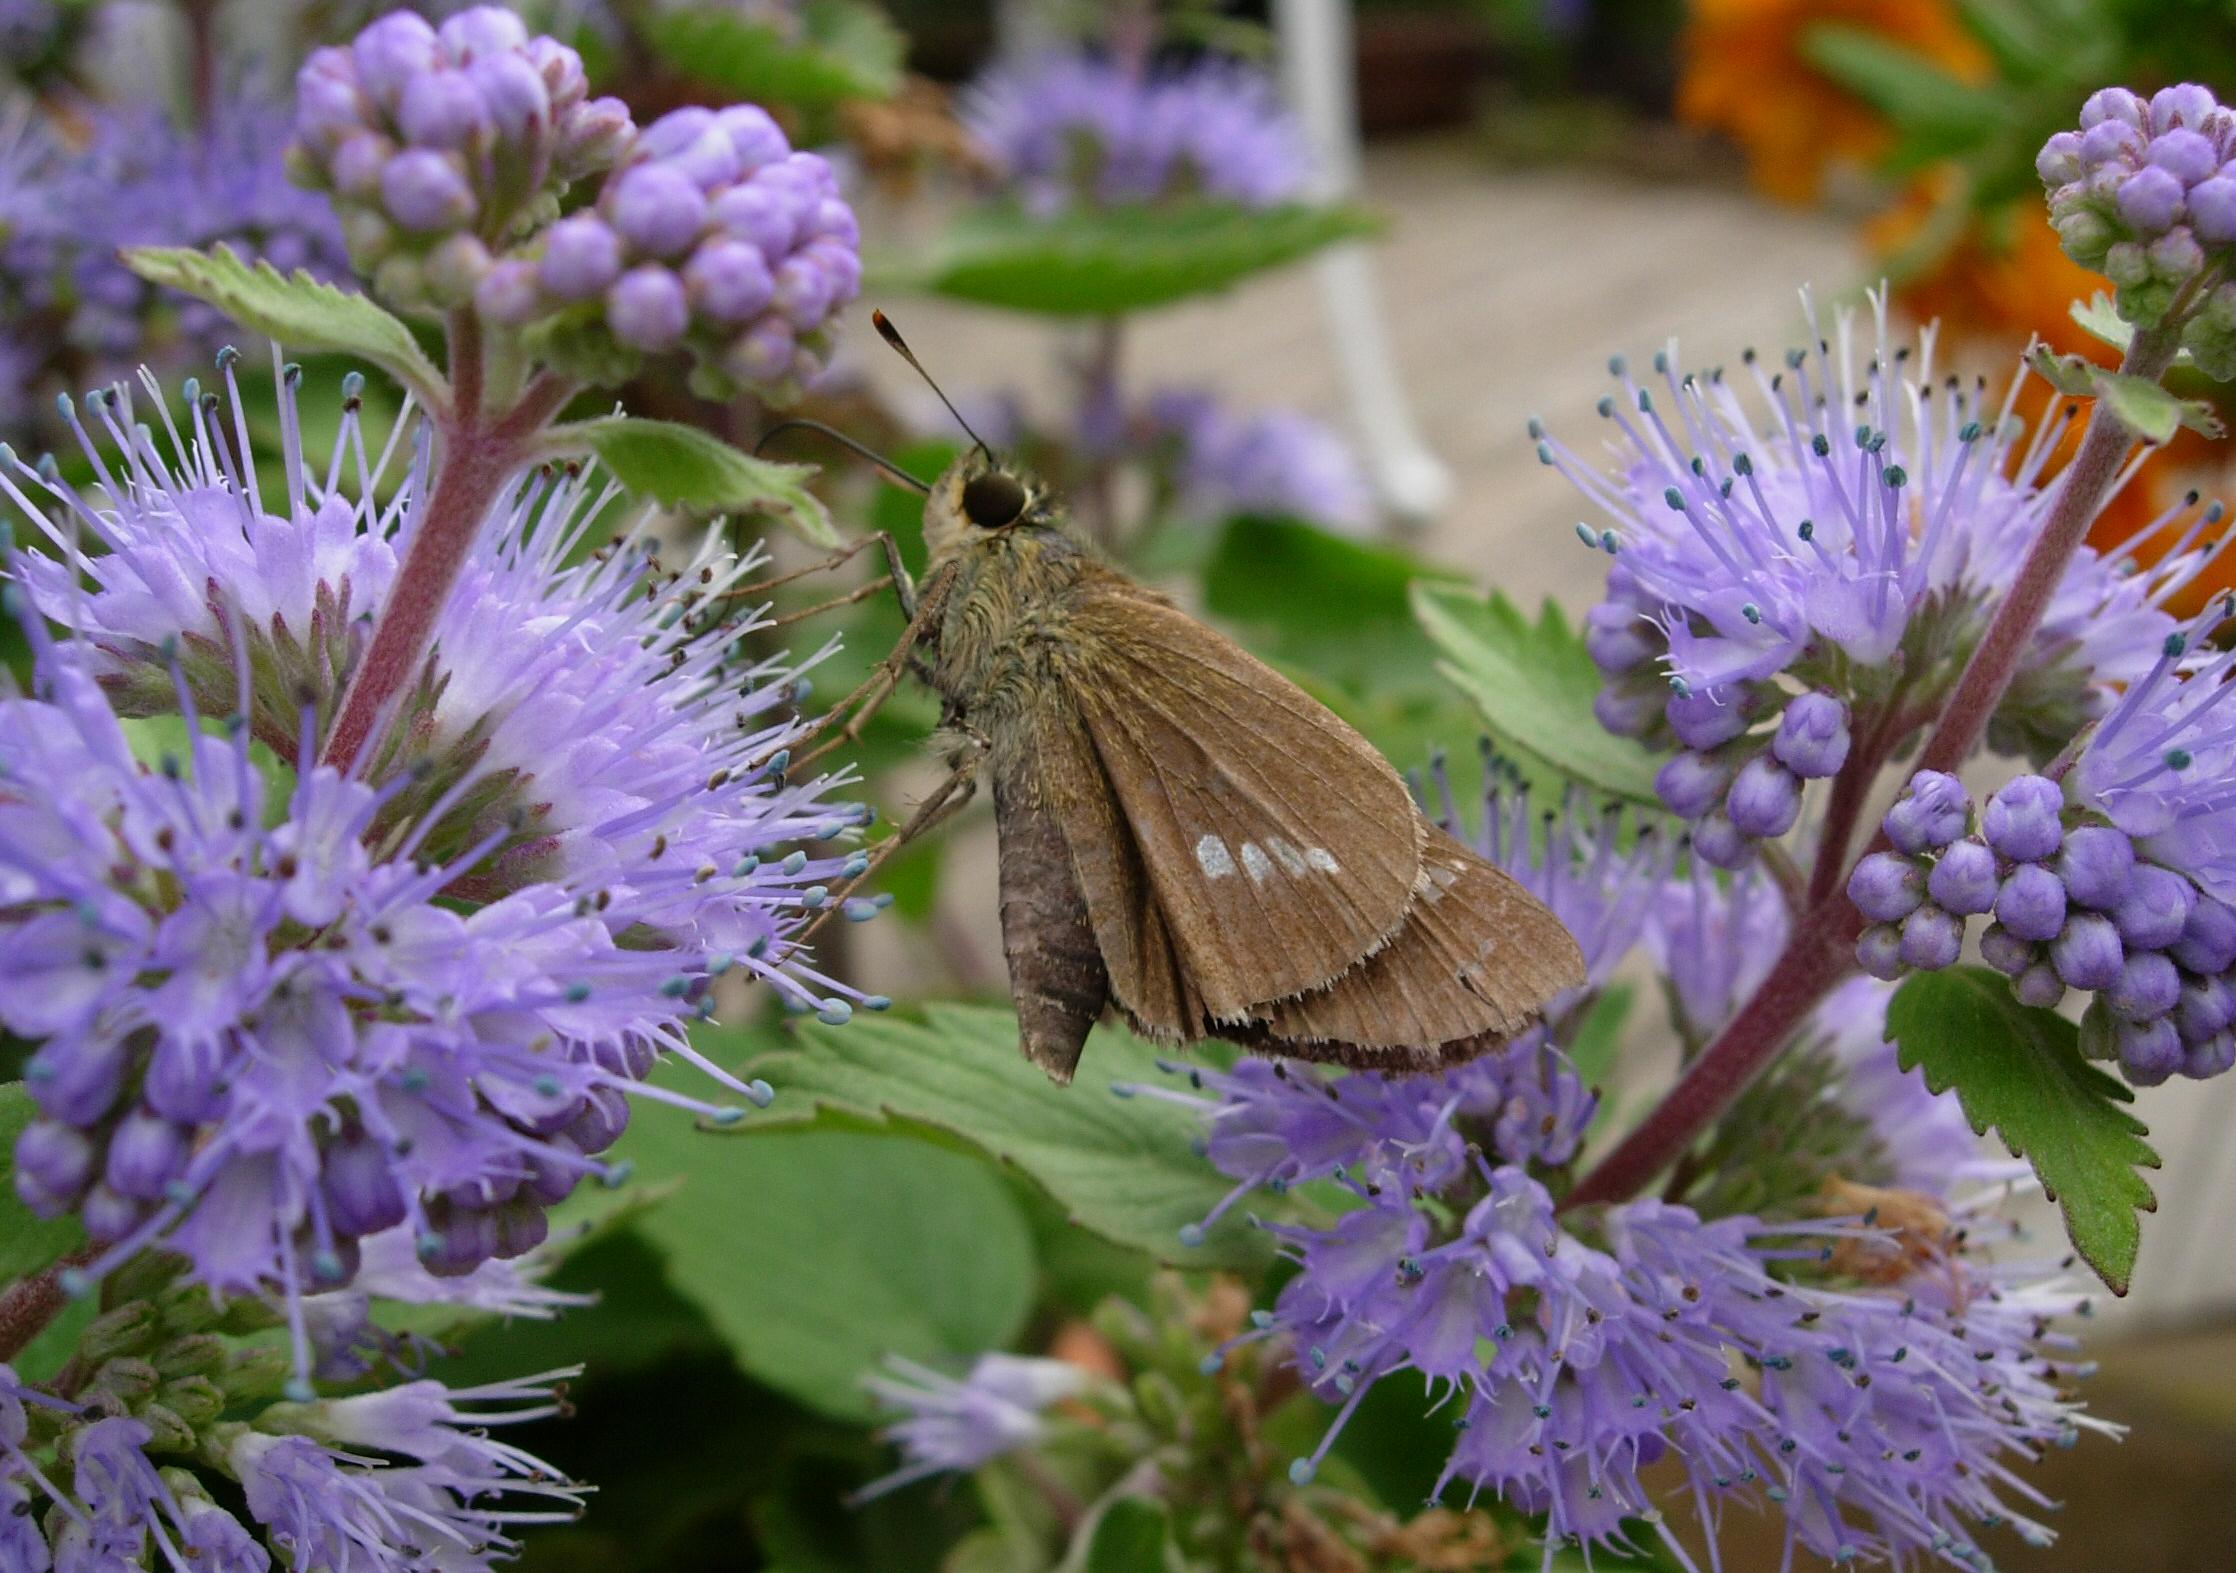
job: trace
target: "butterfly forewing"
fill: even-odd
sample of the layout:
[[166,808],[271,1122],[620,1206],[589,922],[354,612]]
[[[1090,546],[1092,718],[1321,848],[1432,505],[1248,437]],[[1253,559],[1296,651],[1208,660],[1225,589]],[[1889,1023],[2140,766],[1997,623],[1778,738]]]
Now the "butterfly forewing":
[[[1161,916],[1184,986],[1217,1021],[1243,1021],[1255,1005],[1326,985],[1384,942],[1402,924],[1421,870],[1422,825],[1401,779],[1362,738],[1309,696],[1222,637],[1115,575],[1105,575],[1073,609],[1077,640],[1062,676],[1138,858],[1143,892],[1082,883],[1091,910],[1103,898],[1139,913],[1146,897]],[[1129,1010],[1160,1027],[1159,1013],[1121,995]],[[1175,1019],[1170,1028],[1193,1035],[1195,1024]]]

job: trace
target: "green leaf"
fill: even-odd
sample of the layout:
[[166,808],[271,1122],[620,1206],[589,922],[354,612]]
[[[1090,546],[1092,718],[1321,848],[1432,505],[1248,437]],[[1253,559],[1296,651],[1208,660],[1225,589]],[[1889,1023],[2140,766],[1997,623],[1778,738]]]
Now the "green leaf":
[[826,1130],[774,1132],[743,1138],[702,1133],[676,1111],[645,1109],[633,1122],[623,1150],[645,1176],[684,1179],[680,1190],[638,1222],[635,1229],[664,1256],[669,1284],[708,1317],[746,1373],[824,1413],[860,1420],[873,1412],[860,1378],[889,1353],[951,1368],[1014,1339],[1031,1307],[1036,1276],[1029,1226],[1004,1182],[975,1157],[904,1137]]
[[1168,1539],[1171,1526],[1168,1513],[1163,1503],[1139,1496],[1124,1496],[1109,1502],[1085,1531],[1090,1537],[1076,1563],[1082,1573],[1153,1573],[1170,1565]]
[[124,263],[142,278],[213,304],[246,327],[293,351],[334,353],[361,358],[379,366],[431,402],[440,399],[446,382],[404,323],[366,296],[319,282],[302,271],[284,277],[267,262],[248,263],[223,245],[206,252],[187,248],[137,247],[123,251]]
[[2078,354],[2059,354],[2045,345],[2036,345],[2029,358],[2030,367],[2058,392],[2070,397],[2093,397],[2096,393],[2095,378],[2102,369]]
[[[1261,1267],[1272,1255],[1268,1237],[1230,1213],[1193,1249],[1180,1244],[1182,1227],[1198,1224],[1231,1186],[1193,1147],[1201,1127],[1192,1111],[1163,1099],[1113,1095],[1113,1084],[1170,1084],[1151,1045],[1115,1027],[1099,1027],[1089,1038],[1074,1085],[1058,1088],[1019,1053],[1016,1019],[1009,1011],[970,1005],[932,1004],[921,1018],[858,1015],[844,1028],[801,1027],[799,1049],[780,1053],[753,1066],[778,1090],[777,1116],[803,1103],[873,1119],[888,1118],[950,1133],[1023,1172],[1065,1208],[1076,1223],[1110,1239],[1191,1266]],[[719,1040],[702,1034],[700,1047],[719,1053]]]
[[[0,1184],[0,1287],[49,1266],[76,1248],[83,1235],[73,1213],[51,1220],[37,1218],[19,1201],[13,1183]],[[7,1173],[12,1176],[14,1147],[22,1131],[39,1113],[27,1090],[22,1083],[0,1084],[0,1157],[5,1157]]]
[[2147,443],[2162,444],[2170,440],[2179,428],[2188,427],[2215,439],[2222,434],[2221,424],[2208,404],[2181,399],[2154,380],[2130,374],[2098,370],[2093,377],[2094,390],[2130,430]]
[[1635,1002],[1637,987],[1627,980],[1609,984],[1592,1003],[1568,1041],[1566,1051],[1578,1077],[1588,1088],[1602,1083],[1613,1070],[1622,1039],[1623,1029]]
[[1659,807],[1653,784],[1658,758],[1635,741],[1610,734],[1597,723],[1592,707],[1601,681],[1580,636],[1550,599],[1533,625],[1498,591],[1481,600],[1466,586],[1421,583],[1412,592],[1415,614],[1443,657],[1437,669],[1475,702],[1488,728],[1502,744],[1596,790],[1640,804]]
[[2135,1170],[2160,1166],[2144,1125],[2122,1106],[2132,1101],[2131,1090],[2081,1057],[2076,1026],[2052,1011],[2025,1007],[2014,999],[2004,978],[1979,967],[1963,967],[1909,977],[1888,1003],[1887,1031],[1897,1044],[1903,1069],[1921,1068],[1932,1092],[1956,1088],[1964,1111],[1976,1132],[1993,1127],[2013,1153],[2030,1161],[2048,1197],[2058,1204],[2075,1247],[2116,1295],[2126,1293],[2140,1239],[2138,1212],[2156,1210],[2154,1192]]
[[2006,105],[1991,91],[1968,85],[1927,56],[1868,28],[1821,22],[1804,30],[1801,53],[1821,72],[1885,113],[1909,140],[1923,140],[1942,152],[1973,144],[1995,133],[2003,123]]
[[554,453],[586,451],[595,455],[627,487],[664,505],[709,513],[761,513],[771,515],[812,544],[834,547],[839,541],[825,507],[804,485],[816,468],[760,460],[697,428],[671,422],[624,416],[614,416],[556,426],[544,435],[544,448]]
[[917,257],[883,259],[872,268],[873,288],[917,290],[1008,309],[1060,315],[1108,315],[1149,308],[1228,287],[1245,277],[1295,260],[1332,243],[1369,234],[1377,227],[1373,218],[1355,208],[1294,203],[1261,210],[1205,199],[1166,205],[1074,210],[1043,218],[1006,204],[967,211]]
[[766,21],[719,8],[651,8],[639,24],[654,53],[684,77],[724,89],[736,99],[813,110],[852,100],[889,98],[900,82],[908,40],[879,9],[860,0],[804,0],[790,19]]

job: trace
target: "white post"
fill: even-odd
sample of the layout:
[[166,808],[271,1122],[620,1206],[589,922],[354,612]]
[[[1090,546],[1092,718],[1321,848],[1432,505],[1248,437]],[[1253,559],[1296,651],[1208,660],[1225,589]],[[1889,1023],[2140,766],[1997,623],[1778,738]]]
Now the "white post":
[[[1396,368],[1387,336],[1373,259],[1365,242],[1347,242],[1325,250],[1315,262],[1331,341],[1373,482],[1387,509],[1411,523],[1430,519],[1448,504],[1454,491],[1451,474],[1423,440]],[[1352,72],[1353,48],[1350,11],[1344,0],[1275,0],[1274,16],[1284,90],[1314,149],[1318,168],[1311,194],[1323,201],[1355,196],[1361,184],[1360,136]]]

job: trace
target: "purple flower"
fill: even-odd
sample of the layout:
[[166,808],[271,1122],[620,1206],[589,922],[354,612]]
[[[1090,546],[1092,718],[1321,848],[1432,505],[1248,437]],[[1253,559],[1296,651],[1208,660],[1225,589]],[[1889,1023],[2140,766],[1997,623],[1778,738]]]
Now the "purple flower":
[[[862,816],[780,776],[796,669],[776,660],[740,667],[723,598],[751,569],[707,541],[670,577],[640,534],[586,555],[575,549],[614,496],[584,477],[530,476],[495,512],[438,626],[432,667],[350,776],[314,764],[320,726],[394,577],[394,538],[409,535],[428,487],[424,453],[396,487],[362,471],[354,498],[337,483],[362,440],[346,415],[334,460],[313,472],[291,451],[288,495],[239,491],[205,406],[165,455],[121,396],[94,401],[135,478],[95,501],[25,469],[0,483],[60,555],[9,558],[38,665],[34,697],[0,701],[0,913],[0,1023],[40,1044],[26,1072],[43,1117],[26,1131],[17,1188],[42,1213],[76,1208],[106,1250],[87,1278],[158,1241],[188,1257],[198,1280],[226,1293],[335,1289],[349,1281],[363,1237],[407,1227],[428,1270],[449,1275],[535,1247],[549,1206],[602,1163],[638,1095],[737,1116],[641,1078],[663,1053],[690,1059],[740,1097],[766,1097],[699,1060],[683,1037],[718,974],[739,969],[802,1005],[836,1013],[844,1004],[787,940],[816,886],[844,876],[863,855],[804,846],[849,832]],[[180,717],[183,732],[146,732],[141,715]],[[68,528],[46,517],[33,495],[76,517]],[[289,375],[282,424],[298,431]]]
[[770,115],[753,105],[716,110],[695,106],[672,111],[644,130],[603,188],[595,207],[562,220],[484,277],[477,306],[490,321],[528,327],[543,350],[590,380],[613,383],[633,373],[645,356],[685,348],[693,359],[693,385],[710,397],[730,398],[748,387],[768,399],[789,400],[825,366],[837,315],[860,291],[859,227],[829,164],[817,154],[794,151]]
[[[2069,1367],[2047,1322],[2086,1305],[2030,1268],[2004,1269],[1958,1257],[1945,1227],[1930,1245],[1932,1265],[1913,1272],[1887,1235],[1851,1223],[1774,1228],[1742,1216],[1707,1222],[1688,1209],[1645,1200],[1565,1222],[1529,1163],[1564,1161],[1538,1145],[1526,1120],[1475,1123],[1454,1106],[1391,1096],[1398,1085],[1368,1074],[1329,1080],[1253,1063],[1202,1081],[1222,1094],[1208,1114],[1212,1162],[1249,1183],[1279,1144],[1288,1145],[1292,1173],[1333,1174],[1360,1203],[1327,1227],[1276,1226],[1299,1269],[1242,1341],[1275,1337],[1290,1346],[1299,1378],[1337,1410],[1317,1449],[1290,1470],[1307,1481],[1359,1404],[1379,1382],[1413,1371],[1458,1412],[1458,1433],[1437,1493],[1491,1491],[1546,1519],[1549,1545],[1575,1540],[1621,1549],[1624,1519],[1660,1523],[1637,1472],[1665,1456],[1680,1460],[1709,1524],[1725,1502],[1769,1502],[1784,1509],[1789,1541],[1832,1559],[1976,1551],[1966,1524],[1985,1518],[2014,1520],[2029,1537],[2046,1536],[2001,1494],[2011,1466],[2086,1423],[2057,1390]],[[1845,1251],[1860,1282],[1816,1284],[1792,1265]],[[1561,1101],[1574,1076],[1547,1060],[1522,1079]],[[1443,1126],[1468,1128],[1473,1142],[1452,1156]],[[1422,1107],[1436,1108],[1440,1125],[1421,1131]],[[1910,1203],[1911,1216],[1936,1216],[1931,1203]],[[1231,1140],[1234,1121],[1257,1134]]]
[[883,1405],[902,1414],[881,1433],[901,1448],[904,1466],[853,1493],[854,1502],[866,1501],[936,1474],[968,1471],[1040,1441],[1048,1429],[1042,1415],[1049,1405],[1083,1391],[1088,1375],[1082,1368],[1063,1361],[991,1353],[980,1356],[964,1379],[957,1380],[900,1356],[889,1358],[887,1371],[866,1376],[863,1383]]
[[1288,517],[1342,531],[1363,530],[1374,514],[1371,488],[1349,443],[1336,431],[1301,413],[1281,409],[1242,413],[1223,408],[1212,394],[1196,390],[1169,389],[1150,395],[1138,424],[1153,455],[1171,454],[1176,515],[1205,523],[1248,514]]
[[1808,1034],[1820,1034],[1841,1073],[1831,1089],[1840,1104],[1868,1125],[1883,1150],[1891,1186],[1948,1200],[1966,1186],[2019,1179],[2027,1172],[2024,1163],[1986,1158],[1954,1092],[1931,1093],[1921,1075],[1901,1070],[1895,1045],[1885,1035],[1885,1010],[1893,988],[1875,979],[1853,978],[1838,985],[1813,1014]]
[[1767,873],[1752,867],[1723,879],[1697,860],[1686,875],[1666,880],[1652,896],[1643,938],[1645,949],[1669,987],[1679,1025],[1691,1040],[1702,1043],[1714,1034],[1762,981],[1786,940],[1791,921],[1781,892]]
[[[1935,378],[1930,334],[1914,353],[1890,339],[1880,298],[1868,328],[1843,311],[1830,333],[1771,370],[1748,352],[1740,376],[1677,374],[1670,354],[1656,355],[1654,387],[1613,363],[1621,390],[1598,407],[1612,426],[1617,467],[1607,475],[1533,423],[1541,454],[1614,524],[1578,530],[1590,547],[1615,553],[1598,627],[1621,636],[1598,660],[1609,689],[1625,697],[1605,711],[1638,735],[1698,746],[1682,708],[1712,701],[1766,719],[1788,704],[1781,674],[1807,689],[1806,713],[1769,740],[1821,775],[1845,757],[1845,728],[1824,705],[1861,703],[1878,691],[1858,674],[1903,660],[1906,682],[1933,681],[1917,664],[1930,656],[1952,677],[2059,493],[2048,467],[2065,415],[2028,440],[2007,398]],[[2173,557],[2146,573],[2122,571],[2090,552],[2078,555],[2026,655],[1998,725],[2062,741],[2107,705],[2115,686],[2143,675],[2172,624],[2158,602],[2199,568],[2193,537],[2177,537]],[[1777,820],[1750,797],[1733,819],[1739,829]],[[2195,500],[2149,527],[2180,530]],[[1665,709],[1667,734],[1646,718],[1649,702]]]
[[2082,107],[2078,131],[2058,132],[2047,141],[2036,163],[2048,194],[2050,216],[2067,254],[2081,266],[2105,274],[2117,286],[2120,315],[2137,324],[2155,325],[2221,249],[2236,242],[2236,181],[2225,166],[2236,165],[2236,118],[2202,85],[2186,84],[2164,88],[2147,100],[2123,88],[2109,88],[2093,94]]
[[1313,165],[1308,145],[1264,75],[1237,63],[1208,59],[1180,69],[1142,73],[1087,54],[1051,54],[989,72],[966,96],[964,122],[1027,208],[1048,214],[1078,205],[1117,206],[1200,196],[1266,208],[1302,197]]
[[626,109],[613,99],[591,100],[580,56],[549,37],[531,37],[515,14],[501,8],[478,5],[436,26],[410,11],[394,11],[369,24],[349,46],[315,49],[298,72],[295,136],[287,151],[289,169],[301,183],[332,195],[355,265],[387,298],[408,306],[456,307],[471,299],[499,250],[548,218],[571,184],[615,163],[633,131]]

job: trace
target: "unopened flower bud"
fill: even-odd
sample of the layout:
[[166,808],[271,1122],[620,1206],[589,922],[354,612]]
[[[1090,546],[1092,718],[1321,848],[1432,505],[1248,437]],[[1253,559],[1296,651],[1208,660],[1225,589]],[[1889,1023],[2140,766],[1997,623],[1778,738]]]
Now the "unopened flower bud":
[[2131,841],[2125,833],[2108,826],[2082,826],[2066,836],[2055,866],[2073,901],[2099,911],[2110,911],[2125,898],[2135,863]]
[[1937,850],[1957,840],[1965,831],[1970,804],[1963,785],[1955,776],[1935,771],[1917,771],[1900,799],[1888,810],[1883,827],[1894,846],[1903,852],[1920,853]]
[[1801,803],[1800,783],[1794,774],[1766,753],[1751,758],[1738,772],[1725,798],[1725,811],[1736,829],[1754,839],[1769,839],[1785,834],[1798,820]]
[[1658,769],[1654,783],[1657,794],[1669,811],[1682,819],[1697,821],[1720,802],[1732,777],[1731,764],[1707,754],[1687,752],[1673,756]]
[[1920,907],[1926,897],[1927,877],[1921,865],[1913,859],[1893,852],[1875,852],[1860,860],[1851,874],[1847,886],[1848,897],[1865,917],[1877,923],[1899,923]]
[[2175,945],[2183,935],[2195,898],[2194,888],[2180,875],[2151,863],[2138,863],[2133,872],[2126,893],[2113,910],[2113,917],[2126,944],[2132,949],[2164,949]]
[[2055,854],[2062,840],[2062,793],[2057,783],[2038,775],[2022,775],[2005,784],[1991,797],[1982,815],[1982,832],[1988,844],[1998,855],[2015,862],[2039,861]]
[[2108,918],[2094,912],[2078,912],[2070,914],[2065,926],[2050,947],[2051,962],[2061,979],[2072,987],[2088,990],[2105,990],[2118,983],[2126,957],[2116,929]]
[[2123,964],[2120,977],[2105,993],[2106,1001],[2117,1017],[2132,1022],[2143,1022],[2170,1015],[2179,1001],[2180,983],[2178,971],[2170,959],[2159,952],[2130,953]]
[[2037,864],[2022,864],[2011,872],[1998,892],[1994,910],[1998,923],[2019,939],[2043,943],[2054,938],[2063,927],[2068,912],[2064,887],[2049,870]]
[[1936,907],[1927,905],[1919,908],[1901,923],[1899,955],[1906,965],[1921,970],[1939,970],[1954,964],[1961,953],[1964,934],[1962,920]]
[[2182,1067],[2185,1057],[2178,1033],[2171,1021],[2161,1018],[2144,1022],[2119,1021],[2114,1029],[2117,1054],[2123,1072],[2131,1083],[2140,1087],[2154,1086],[2164,1082]]

